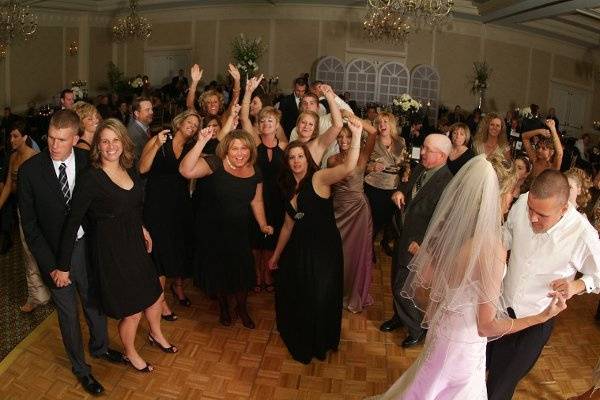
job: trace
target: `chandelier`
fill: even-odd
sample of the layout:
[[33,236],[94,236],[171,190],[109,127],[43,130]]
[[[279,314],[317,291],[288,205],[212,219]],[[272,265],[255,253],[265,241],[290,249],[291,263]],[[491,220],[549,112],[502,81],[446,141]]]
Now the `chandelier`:
[[13,0],[8,0],[0,3],[0,57],[4,56],[9,45],[15,40],[20,39],[27,40],[33,38],[38,28],[37,18],[30,10],[29,6],[21,6],[19,1]]
[[129,0],[130,13],[126,18],[117,18],[112,27],[113,40],[117,42],[123,42],[130,38],[145,40],[149,38],[152,32],[152,26],[146,18],[138,15],[135,10],[138,2],[138,0]]
[[423,28],[428,27],[436,29],[445,24],[453,11],[454,5],[454,0],[367,0],[367,13],[364,18],[363,23],[363,27],[368,37],[372,40],[385,40],[395,43],[405,41],[410,34],[418,31]]

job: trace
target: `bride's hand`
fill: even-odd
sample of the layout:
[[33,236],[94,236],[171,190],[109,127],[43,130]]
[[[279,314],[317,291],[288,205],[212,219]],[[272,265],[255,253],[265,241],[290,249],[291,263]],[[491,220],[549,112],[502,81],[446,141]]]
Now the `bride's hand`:
[[566,299],[564,296],[557,292],[553,292],[548,295],[552,297],[551,303],[548,306],[540,315],[543,318],[544,322],[550,319],[558,314],[567,308]]

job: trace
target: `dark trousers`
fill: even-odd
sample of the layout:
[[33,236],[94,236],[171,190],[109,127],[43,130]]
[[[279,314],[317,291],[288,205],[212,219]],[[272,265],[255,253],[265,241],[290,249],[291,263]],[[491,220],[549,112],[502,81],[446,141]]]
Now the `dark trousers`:
[[[408,267],[399,265],[396,263],[393,256],[392,267],[392,288],[394,300],[394,317],[397,317],[407,329],[410,336],[414,338],[420,337],[425,332],[421,325],[423,318],[423,314],[415,305],[412,299],[407,299],[401,296],[400,294],[409,275],[410,271]],[[393,254],[397,254],[396,250]]]
[[66,352],[72,364],[72,371],[78,377],[85,376],[91,373],[90,367],[85,361],[82,336],[79,320],[77,294],[79,297],[90,333],[89,344],[89,350],[92,355],[97,356],[107,351],[108,341],[106,316],[100,310],[98,289],[89,270],[86,260],[86,251],[84,238],[76,242],[71,261],[70,278],[71,282],[69,286],[61,288],[51,287],[51,296],[56,306],[62,339]]
[[[488,371],[487,390],[489,400],[511,400],[518,383],[532,368],[539,357],[552,332],[554,325],[554,318],[543,323],[535,325],[516,333],[504,336],[499,339],[491,341],[487,344],[486,361]],[[514,318],[514,313],[509,308],[509,315]]]
[[377,188],[365,183],[364,190],[370,205],[373,221],[373,238],[375,238],[380,231],[383,230],[383,242],[391,242],[394,237],[394,231],[391,222],[395,206],[391,199],[391,197],[395,190],[387,190]]

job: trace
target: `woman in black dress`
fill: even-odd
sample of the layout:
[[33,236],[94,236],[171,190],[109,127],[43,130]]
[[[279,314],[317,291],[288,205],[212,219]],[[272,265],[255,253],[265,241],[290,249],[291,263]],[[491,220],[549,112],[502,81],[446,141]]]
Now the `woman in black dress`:
[[142,222],[143,187],[140,178],[133,168],[134,146],[121,122],[112,117],[100,123],[92,144],[90,155],[91,167],[78,179],[71,204],[71,211],[63,229],[58,265],[67,265],[70,261],[78,230],[85,217],[87,222],[85,226],[86,234],[89,238],[92,267],[99,282],[103,310],[108,317],[119,319],[118,330],[128,362],[140,372],[150,372],[154,368],[145,362],[135,348],[136,331],[143,311],[150,325],[148,339],[151,344],[157,344],[164,352],[173,353],[178,351],[163,335],[160,324],[163,295],[156,269],[149,254],[152,248],[152,241]]
[[201,248],[201,257],[197,274],[197,280],[204,291],[210,296],[214,295],[218,297],[220,309],[219,322],[226,326],[231,324],[228,305],[228,295],[234,294],[237,302],[237,312],[244,326],[251,329],[255,326],[247,311],[246,304],[247,292],[254,284],[255,279],[253,258],[250,245],[249,232],[251,212],[259,225],[261,232],[265,235],[273,234],[273,228],[267,224],[263,202],[261,173],[254,165],[256,158],[256,148],[250,134],[241,130],[235,130],[225,136],[218,146],[216,156],[201,157],[203,148],[213,134],[211,128],[206,128],[201,131],[197,142],[180,163],[180,173],[187,178],[199,178],[210,176],[209,185],[206,189],[206,209],[201,210],[205,233],[200,242],[195,244]]
[[331,186],[348,176],[356,166],[359,155],[362,127],[360,119],[351,116],[348,123],[352,134],[352,141],[344,162],[334,167],[320,170],[312,159],[307,144],[297,141],[291,142],[285,151],[286,162],[280,183],[287,202],[285,220],[273,255],[268,264],[271,269],[278,269],[275,294],[277,327],[282,338],[294,359],[306,364],[314,357],[324,361],[328,350],[336,350],[340,339],[343,293],[343,256],[341,238],[335,220],[331,191]]
[[[191,225],[192,213],[189,186],[189,181],[179,174],[179,163],[190,148],[188,144],[197,132],[200,124],[200,117],[196,112],[187,110],[176,116],[172,124],[175,134],[171,137],[166,130],[159,133],[144,146],[138,167],[141,174],[147,174],[147,181],[145,187],[144,222],[153,239],[152,257],[157,268],[161,285],[164,292],[166,277],[175,278],[170,287],[172,292],[181,305],[190,307],[191,303],[183,292],[183,279],[188,277],[191,258]],[[162,318],[173,322],[177,317],[171,310],[165,300],[162,305]]]
[[471,136],[469,126],[463,123],[455,123],[450,128],[450,136],[452,144],[452,149],[448,157],[447,166],[454,175],[472,158],[476,155],[470,146],[470,142]]

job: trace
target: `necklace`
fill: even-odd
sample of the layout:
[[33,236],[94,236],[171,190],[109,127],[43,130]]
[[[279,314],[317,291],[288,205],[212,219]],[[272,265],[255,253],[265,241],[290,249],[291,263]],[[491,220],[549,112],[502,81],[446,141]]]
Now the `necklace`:
[[229,160],[227,155],[225,159],[227,164],[231,169],[235,170],[236,168],[237,170],[237,167],[232,165]]

